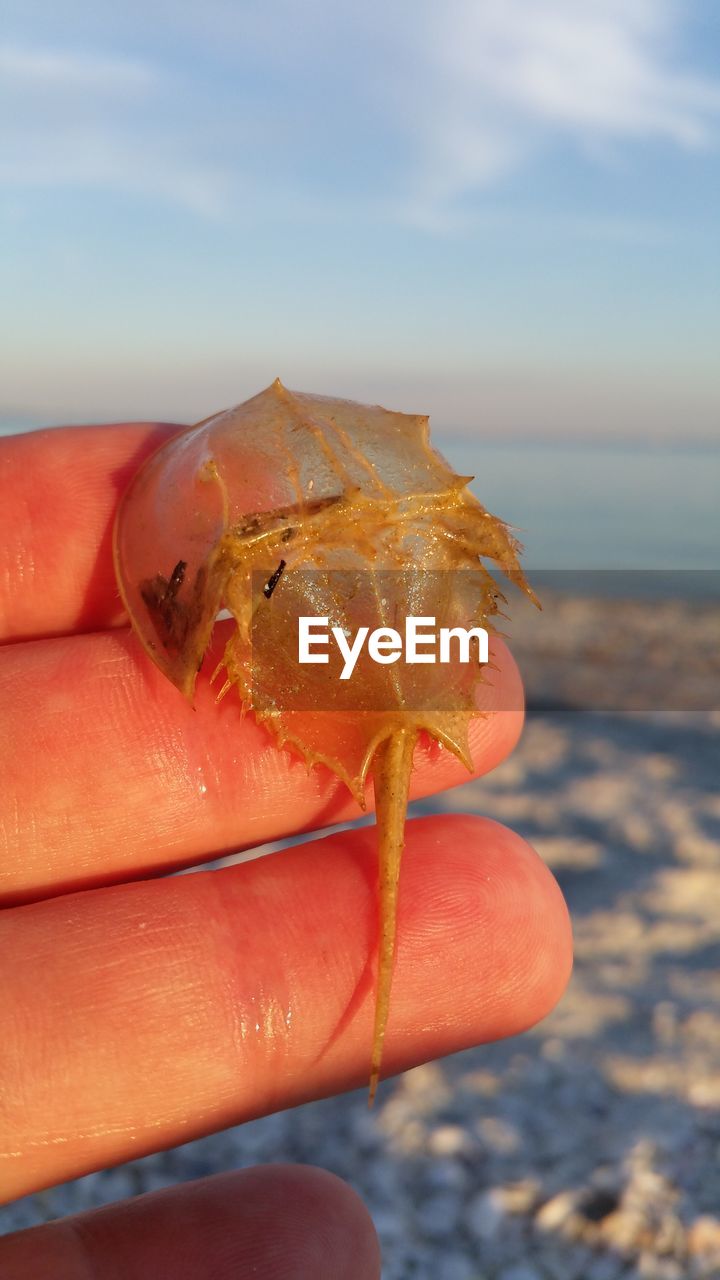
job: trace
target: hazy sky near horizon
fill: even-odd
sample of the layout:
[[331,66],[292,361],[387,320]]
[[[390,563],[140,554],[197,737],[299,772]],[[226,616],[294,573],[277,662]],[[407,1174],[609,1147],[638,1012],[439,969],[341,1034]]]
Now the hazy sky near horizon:
[[290,386],[378,401],[431,415],[439,427],[467,431],[715,439],[719,437],[720,233],[720,13],[716,0],[400,0],[393,4],[344,0],[113,0],[5,0],[0,38],[0,261],[3,297],[0,423],[158,417],[189,421],[256,392],[278,374]]

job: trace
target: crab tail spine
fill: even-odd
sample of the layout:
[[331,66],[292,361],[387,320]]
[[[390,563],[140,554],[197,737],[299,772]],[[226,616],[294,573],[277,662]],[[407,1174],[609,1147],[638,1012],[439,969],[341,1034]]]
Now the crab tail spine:
[[390,996],[395,956],[399,873],[403,849],[410,778],[418,732],[415,728],[397,728],[378,746],[373,762],[373,773],[378,841],[379,908],[380,912],[375,1014],[371,1061],[369,1104],[373,1103],[379,1080],[390,1001]]

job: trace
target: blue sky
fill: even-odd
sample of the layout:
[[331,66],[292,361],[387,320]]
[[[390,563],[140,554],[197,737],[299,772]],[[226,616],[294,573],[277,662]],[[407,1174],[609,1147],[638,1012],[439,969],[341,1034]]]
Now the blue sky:
[[717,439],[720,408],[717,368],[720,327],[720,18],[716,0],[400,0],[392,4],[339,0],[163,0],[147,1],[5,0],[0,49],[0,162],[3,317],[0,420],[30,423],[160,416],[190,421],[255,392],[279,374],[288,385],[431,413],[437,426],[472,433]]

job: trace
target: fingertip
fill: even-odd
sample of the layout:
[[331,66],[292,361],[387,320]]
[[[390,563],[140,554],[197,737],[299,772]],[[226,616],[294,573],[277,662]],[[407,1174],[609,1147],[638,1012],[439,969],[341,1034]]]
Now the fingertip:
[[[556,879],[530,844],[500,823],[476,816],[455,814],[423,819],[408,825],[409,844],[404,863],[399,922],[401,937],[395,983],[407,1003],[402,1015],[405,1023],[423,1025],[428,1058],[525,1031],[547,1016],[564,993],[572,968],[572,934],[568,910]],[[427,1027],[428,991],[433,991],[433,1028]],[[386,1066],[393,1065],[392,1033]],[[408,1056],[407,1037],[401,1049]]]

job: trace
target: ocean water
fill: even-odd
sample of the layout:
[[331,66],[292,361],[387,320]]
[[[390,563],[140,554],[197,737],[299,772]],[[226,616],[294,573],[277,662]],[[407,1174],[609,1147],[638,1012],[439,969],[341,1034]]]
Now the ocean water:
[[506,444],[447,435],[437,439],[437,446],[460,474],[475,476],[470,487],[487,508],[510,523],[524,548],[523,562],[539,591],[545,586],[584,595],[620,596],[631,599],[714,599],[720,606],[720,448],[647,444],[589,444],[519,440]]
[[446,436],[437,443],[456,471],[476,477],[471,486],[484,505],[514,525],[525,550],[524,563],[530,568],[547,570],[670,571],[688,574],[693,570],[699,583],[707,570],[720,570],[720,447],[681,447],[597,445],[521,442],[502,444]]

